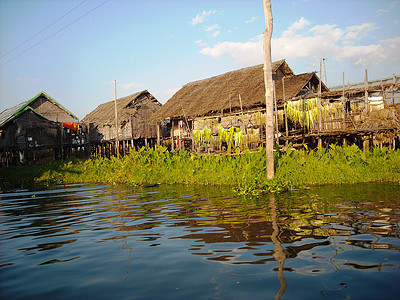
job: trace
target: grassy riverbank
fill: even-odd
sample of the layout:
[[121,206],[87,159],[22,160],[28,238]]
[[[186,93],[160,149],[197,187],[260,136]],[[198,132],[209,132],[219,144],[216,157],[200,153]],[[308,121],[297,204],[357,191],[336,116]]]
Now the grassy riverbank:
[[116,184],[120,183],[134,186],[158,183],[162,184],[217,185],[226,185],[231,186],[240,194],[255,194],[265,191],[278,191],[294,189],[312,185],[369,182],[400,182],[400,151],[386,149],[374,149],[369,152],[364,152],[354,145],[341,147],[333,146],[316,151],[300,150],[288,150],[275,158],[276,173],[273,180],[266,180],[266,172],[265,149],[255,152],[245,152],[244,154],[231,156],[213,155],[200,156],[197,154],[184,151],[177,153],[170,153],[164,148],[157,150],[143,149],[119,159],[113,157],[109,159],[105,158],[77,159],[52,163],[47,165],[39,166],[25,166],[5,168],[0,168],[0,173],[3,189],[11,187],[15,183],[19,184],[34,181],[39,184],[94,183]]

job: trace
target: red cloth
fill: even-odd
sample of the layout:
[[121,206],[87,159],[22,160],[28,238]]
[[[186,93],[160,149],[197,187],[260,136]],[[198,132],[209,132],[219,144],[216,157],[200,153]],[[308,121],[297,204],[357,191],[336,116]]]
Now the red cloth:
[[60,122],[61,125],[72,130],[77,131],[79,128],[78,123],[76,122]]

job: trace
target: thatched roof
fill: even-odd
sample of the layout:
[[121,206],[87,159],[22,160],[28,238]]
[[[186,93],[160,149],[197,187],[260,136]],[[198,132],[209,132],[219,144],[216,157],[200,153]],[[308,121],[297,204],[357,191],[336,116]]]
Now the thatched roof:
[[[119,125],[124,124],[130,120],[132,116],[139,117],[144,117],[148,118],[151,116],[142,116],[141,111],[150,111],[153,113],[160,109],[161,105],[154,96],[152,96],[147,90],[143,90],[145,91],[138,92],[122,98],[117,99],[117,107],[118,121]],[[101,104],[94,110],[85,116],[82,120],[82,122],[88,124],[92,123],[96,126],[97,125],[105,125],[114,126],[115,122],[115,101],[114,100]]]
[[[150,121],[155,122],[170,118],[191,118],[221,113],[222,110],[226,112],[240,109],[247,110],[258,107],[265,106],[265,89],[263,65],[257,65],[230,72],[217,76],[202,80],[189,83],[185,85],[168,100],[159,111],[154,114]],[[284,60],[273,62],[273,74],[277,77],[276,86],[277,99],[283,98],[281,77],[285,77],[285,94],[287,100],[299,95],[310,80],[318,80],[314,73],[295,75]],[[239,98],[239,94],[241,99],[241,104]]]
[[[313,87],[318,87],[319,83],[319,79],[317,75],[313,72],[311,73],[305,73],[296,75],[288,76],[284,78],[285,93],[285,99],[290,100],[296,97],[303,96],[306,94],[312,93],[313,94],[317,92],[317,90],[311,91],[308,88],[309,83],[311,83]],[[283,85],[282,80],[276,80],[275,83],[276,99],[277,97],[278,106],[283,105]],[[329,90],[322,81],[322,92]]]
[[33,98],[7,109],[0,113],[0,127],[3,127],[7,123],[11,121],[17,117],[28,108],[32,110],[37,114],[50,120],[54,121],[50,111],[48,115],[45,110],[40,113],[32,107],[34,105],[36,107],[41,105],[40,103],[33,105],[36,100],[42,97],[63,111],[73,119],[79,120],[78,118],[50,96],[42,90],[35,96]]

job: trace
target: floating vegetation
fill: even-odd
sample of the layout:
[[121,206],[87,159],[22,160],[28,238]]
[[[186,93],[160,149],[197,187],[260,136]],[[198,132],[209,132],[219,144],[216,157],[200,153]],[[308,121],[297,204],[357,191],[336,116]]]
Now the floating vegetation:
[[385,148],[364,152],[354,145],[341,147],[333,145],[316,151],[306,149],[294,150],[289,146],[284,154],[275,152],[275,177],[269,181],[266,176],[266,160],[265,149],[261,148],[255,152],[246,151],[238,155],[201,155],[183,150],[177,153],[170,153],[165,147],[160,147],[156,150],[143,148],[119,159],[113,157],[107,158],[73,159],[40,166],[24,166],[0,168],[1,185],[3,189],[19,185],[23,182],[34,181],[40,184],[95,183],[138,185],[155,184],[223,185],[231,186],[238,194],[257,194],[272,191],[281,191],[290,190],[312,185],[369,182],[400,182],[400,151]]

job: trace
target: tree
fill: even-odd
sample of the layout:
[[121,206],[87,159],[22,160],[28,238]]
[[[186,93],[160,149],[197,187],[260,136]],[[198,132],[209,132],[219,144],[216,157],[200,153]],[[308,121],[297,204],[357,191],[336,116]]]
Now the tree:
[[271,180],[274,176],[274,164],[273,145],[274,141],[273,130],[273,84],[272,73],[271,50],[271,41],[273,25],[273,22],[271,6],[271,0],[263,0],[264,4],[264,11],[265,15],[266,25],[263,35],[264,55],[264,78],[265,86],[266,108],[266,148],[267,170],[267,178]]

